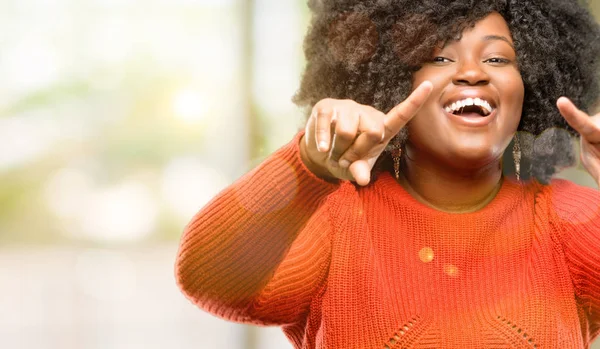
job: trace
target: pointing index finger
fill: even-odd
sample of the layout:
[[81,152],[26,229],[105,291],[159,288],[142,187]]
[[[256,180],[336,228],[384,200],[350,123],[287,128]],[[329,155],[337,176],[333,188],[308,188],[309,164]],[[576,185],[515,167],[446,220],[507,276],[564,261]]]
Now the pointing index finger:
[[580,110],[566,97],[560,97],[557,102],[557,107],[569,125],[574,129],[586,140],[591,143],[600,143],[600,128],[586,113]]
[[410,94],[408,98],[396,106],[390,111],[386,115],[384,119],[385,130],[386,132],[385,139],[389,140],[397,134],[412,118],[420,109],[427,100],[433,89],[433,84],[429,81],[424,81]]

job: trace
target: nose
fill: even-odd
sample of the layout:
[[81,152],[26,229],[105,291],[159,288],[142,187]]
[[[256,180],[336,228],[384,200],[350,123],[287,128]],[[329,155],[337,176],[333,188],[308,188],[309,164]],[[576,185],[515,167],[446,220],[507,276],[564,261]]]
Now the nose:
[[474,86],[487,85],[489,82],[489,77],[487,73],[482,68],[481,63],[476,60],[472,59],[467,59],[462,61],[453,79],[453,83],[456,85],[463,85]]

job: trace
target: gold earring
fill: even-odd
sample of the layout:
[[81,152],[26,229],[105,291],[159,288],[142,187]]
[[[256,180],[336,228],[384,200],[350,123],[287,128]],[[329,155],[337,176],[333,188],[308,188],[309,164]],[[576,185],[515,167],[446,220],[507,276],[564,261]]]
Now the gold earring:
[[520,169],[521,153],[518,135],[516,132],[514,137],[513,152],[513,158],[515,167],[515,171],[516,179],[520,181]]
[[392,142],[392,147],[391,154],[393,159],[394,165],[395,176],[397,180],[399,179],[400,165],[400,161],[402,153],[402,148],[401,143],[399,137],[394,137],[393,141]]

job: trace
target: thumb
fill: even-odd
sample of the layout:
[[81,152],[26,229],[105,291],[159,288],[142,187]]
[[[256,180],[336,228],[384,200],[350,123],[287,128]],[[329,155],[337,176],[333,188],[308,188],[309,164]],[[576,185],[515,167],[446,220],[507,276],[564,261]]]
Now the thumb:
[[371,176],[371,170],[374,163],[369,160],[357,160],[350,165],[349,170],[356,183],[362,186],[366,186],[370,182]]

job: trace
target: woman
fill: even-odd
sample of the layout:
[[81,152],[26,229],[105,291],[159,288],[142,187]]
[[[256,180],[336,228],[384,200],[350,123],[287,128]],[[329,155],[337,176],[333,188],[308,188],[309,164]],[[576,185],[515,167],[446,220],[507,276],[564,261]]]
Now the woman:
[[[325,1],[312,1],[313,23],[306,40],[307,69],[295,102],[313,107],[305,129],[253,171],[222,192],[193,219],[183,236],[176,267],[177,282],[189,299],[207,311],[228,320],[261,325],[280,325],[296,348],[587,348],[600,331],[600,196],[597,191],[548,177],[573,159],[564,129],[581,134],[582,162],[593,177],[600,180],[600,115],[590,117],[586,112],[598,98],[599,27],[588,12],[574,0],[486,1]],[[503,176],[503,155],[517,132],[522,130],[507,153],[512,154],[518,179]]]

